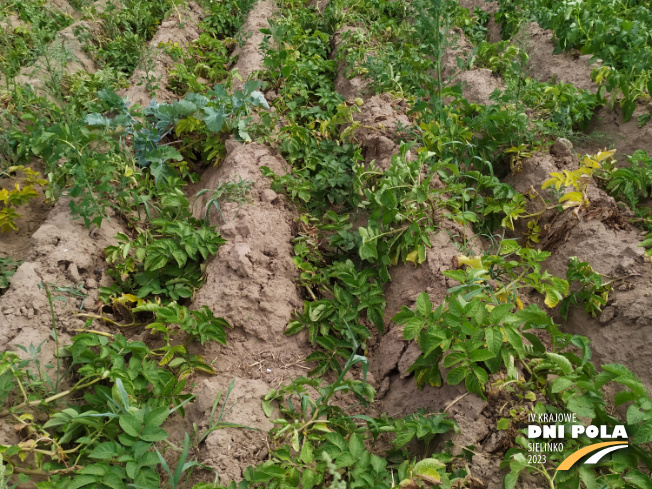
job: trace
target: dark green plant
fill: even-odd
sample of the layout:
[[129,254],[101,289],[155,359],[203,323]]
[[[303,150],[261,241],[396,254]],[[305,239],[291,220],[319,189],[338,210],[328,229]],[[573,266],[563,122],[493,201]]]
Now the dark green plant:
[[632,155],[627,157],[629,166],[620,168],[614,167],[603,167],[604,173],[600,172],[600,177],[606,180],[606,190],[616,199],[626,202],[632,210],[636,210],[640,201],[650,196],[650,192],[652,188],[652,157],[649,157],[646,151],[638,150]]
[[[116,282],[122,292],[134,294],[140,298],[162,295],[170,300],[188,299],[204,282],[204,261],[215,255],[220,245],[225,243],[213,227],[191,216],[189,202],[180,189],[162,196],[159,217],[151,221],[151,229],[143,231],[133,240],[121,232],[117,237],[119,245],[106,247],[107,262],[112,266],[108,273]],[[114,295],[114,290],[100,290],[105,299]]]
[[601,2],[593,0],[579,4],[553,2],[549,0],[529,0],[525,2],[505,2],[500,8],[519,9],[522,15],[537,21],[544,28],[554,30],[555,53],[577,49],[583,54],[591,54],[593,60],[602,59],[603,65],[593,70],[592,78],[600,87],[600,93],[603,97],[606,92],[610,92],[609,104],[612,108],[617,100],[620,104],[624,121],[629,120],[633,114],[639,99],[649,97],[652,89],[652,72],[649,67],[652,53],[650,41],[650,25],[652,25],[652,15],[649,5],[641,2]]
[[610,282],[604,283],[603,276],[595,272],[588,262],[580,262],[577,257],[571,257],[569,261],[567,273],[567,280],[571,287],[571,293],[562,301],[560,311],[563,318],[567,319],[570,306],[573,305],[577,306],[582,304],[586,313],[595,317],[607,303],[609,294],[612,289]]
[[4,293],[9,288],[10,282],[11,277],[15,274],[15,272],[22,262],[23,261],[15,261],[8,257],[0,257],[0,294]]
[[292,335],[304,329],[308,330],[310,342],[324,349],[313,352],[305,360],[317,362],[317,366],[308,373],[312,376],[321,376],[330,369],[338,373],[343,370],[342,359],[346,360],[361,347],[363,352],[367,350],[366,343],[372,334],[360,319],[365,316],[381,333],[384,328],[383,318],[385,302],[380,281],[374,269],[358,270],[351,261],[335,262],[332,266],[320,270],[319,277],[313,277],[311,284],[305,287],[315,287],[320,295],[322,291],[332,294],[331,298],[317,299],[310,288],[314,301],[304,301],[304,313],[296,313],[295,318],[289,322],[285,334]]

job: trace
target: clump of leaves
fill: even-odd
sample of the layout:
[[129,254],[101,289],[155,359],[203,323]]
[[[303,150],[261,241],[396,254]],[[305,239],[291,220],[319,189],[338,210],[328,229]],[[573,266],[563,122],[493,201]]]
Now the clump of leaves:
[[552,177],[543,183],[542,188],[554,187],[556,191],[560,193],[568,188],[575,189],[570,192],[564,194],[558,199],[563,208],[588,206],[589,202],[587,194],[587,190],[592,176],[595,171],[600,169],[602,162],[611,158],[616,150],[598,152],[595,156],[585,156],[580,163],[580,167],[576,170],[563,170],[563,172],[553,172],[549,175]]
[[15,272],[22,262],[23,261],[15,261],[8,257],[0,257],[0,296],[4,293],[9,286],[11,277],[15,274]]
[[367,169],[361,164],[356,167],[356,181],[353,189],[364,196],[362,204],[370,214],[367,226],[358,228],[362,241],[358,251],[361,259],[371,261],[380,265],[380,274],[383,280],[389,281],[388,266],[408,261],[416,265],[425,262],[426,248],[431,246],[428,233],[434,231],[435,207],[430,190],[433,173],[422,176],[422,168],[430,155],[422,152],[417,159],[409,161],[406,155],[412,145],[402,143],[399,155],[393,157],[391,167],[386,172],[379,172],[373,166]]
[[152,2],[141,0],[125,0],[119,8],[110,3],[100,15],[102,22],[102,28],[99,34],[94,35],[85,45],[95,50],[95,56],[102,67],[109,67],[130,75],[137,66],[143,53],[143,43],[151,39],[156,31],[157,27],[174,4],[173,0],[165,0],[158,2]]
[[197,193],[193,202],[193,207],[198,198],[205,194],[210,193],[205,208],[205,215],[204,219],[208,224],[211,210],[213,208],[217,210],[223,222],[227,222],[221,210],[220,203],[233,203],[238,204],[238,210],[245,203],[249,203],[248,196],[250,190],[253,182],[249,180],[244,180],[239,176],[227,182],[221,182],[215,189],[202,189]]
[[14,26],[12,22],[4,22],[0,29],[0,72],[2,72],[7,83],[19,72],[22,67],[32,65],[36,59],[47,51],[58,32],[73,23],[74,19],[51,4],[40,0],[32,0],[18,1],[12,0],[3,3],[2,9],[13,10],[20,20],[21,24]]
[[[569,261],[567,273],[567,279],[571,287],[571,293],[562,301],[560,311],[563,318],[567,319],[570,306],[583,304],[585,312],[594,317],[601,312],[603,307],[607,304],[609,294],[612,289],[608,282],[603,284],[603,276],[595,272],[588,262],[582,262],[576,257],[571,257]],[[572,286],[576,284],[576,288]]]
[[[455,385],[464,381],[468,391],[484,396],[484,385],[488,380],[489,373],[496,373],[503,365],[511,377],[516,378],[515,359],[523,360],[532,350],[541,355],[546,350],[536,336],[525,331],[534,328],[553,328],[552,322],[542,310],[533,305],[524,310],[517,292],[519,288],[533,288],[545,294],[545,303],[553,308],[569,290],[567,282],[541,270],[541,263],[550,253],[520,248],[512,239],[501,242],[500,255],[470,258],[462,256],[458,261],[469,266],[467,270],[447,270],[443,274],[461,283],[451,288],[445,302],[435,309],[427,294],[421,293],[417,299],[417,309],[413,311],[404,306],[400,312],[391,319],[403,327],[404,340],[416,340],[422,352],[409,370],[415,372],[418,385],[441,386],[442,379],[439,366],[442,361],[444,367],[451,368],[446,377],[447,384]],[[533,346],[525,346],[522,338],[527,338]],[[499,282],[496,287],[489,282]]]
[[[53,383],[41,380],[41,366],[29,364],[37,360],[20,360],[16,354],[5,352],[0,359],[0,401],[4,408],[0,416],[11,414],[19,424],[21,443],[2,447],[4,458],[10,468],[19,467],[29,474],[40,478],[39,486],[49,489],[61,489],[72,486],[107,488],[132,484],[153,489],[161,487],[157,468],[159,461],[154,450],[155,443],[168,439],[168,434],[161,426],[176,410],[183,414],[183,405],[193,398],[184,392],[187,380],[179,379],[170,366],[160,366],[155,353],[143,343],[128,341],[124,336],[90,331],[74,336],[70,344],[59,352],[69,362],[75,381],[68,389],[59,391]],[[75,396],[78,400],[74,405],[65,401]],[[73,455],[75,464],[68,463]]]
[[[23,165],[11,166],[0,172],[0,177],[9,182],[13,182],[13,188],[0,188],[0,232],[17,231],[18,229],[15,220],[21,216],[16,212],[16,208],[26,204],[32,199],[40,194],[34,188],[41,186],[46,185],[47,181],[41,178],[39,173],[28,167]],[[17,176],[22,173],[22,177]]]
[[588,189],[594,175],[598,175],[604,162],[609,160],[614,155],[615,150],[601,151],[594,155],[587,155],[580,161],[580,167],[576,170],[566,170],[550,173],[550,178],[542,184],[542,189],[551,188],[555,200],[549,204],[534,188],[529,189],[529,198],[535,198],[542,204],[538,211],[530,213],[525,213],[525,200],[521,199],[518,214],[514,217],[522,219],[529,219],[527,235],[529,241],[538,243],[540,239],[539,234],[540,230],[539,221],[546,212],[554,209],[560,211],[573,208],[576,214],[589,207]]
[[176,93],[183,95],[189,92],[205,92],[211,86],[225,81],[229,76],[228,68],[231,61],[230,53],[235,45],[234,41],[219,40],[215,38],[208,32],[204,33],[186,49],[185,53],[181,54],[182,49],[170,44],[165,46],[168,52],[172,52],[173,58],[178,57],[179,61],[170,72],[170,88]]
[[304,302],[304,311],[296,313],[294,318],[288,324],[285,335],[293,335],[305,329],[308,331],[310,342],[319,346],[323,349],[312,353],[307,357],[307,361],[317,362],[317,366],[308,373],[312,376],[321,376],[331,369],[338,373],[343,370],[342,359],[346,359],[360,347],[363,351],[367,350],[366,342],[372,334],[362,320],[363,316],[380,331],[384,329],[383,321],[385,302],[382,290],[382,282],[373,269],[358,270],[351,261],[335,262],[331,266],[323,268],[311,279],[313,283],[308,286],[315,286],[320,293],[329,294],[329,298],[317,299],[310,288],[314,300]]
[[111,267],[107,273],[116,281],[112,288],[103,288],[99,291],[104,300],[120,295],[120,292],[133,294],[139,298],[161,296],[171,300],[189,299],[204,282],[204,261],[215,255],[219,247],[225,242],[215,230],[203,220],[198,220],[192,217],[188,200],[179,188],[164,194],[160,201],[159,216],[151,221],[151,229],[145,230],[133,240],[123,233],[117,235],[118,245],[110,246],[105,249],[107,260]]
[[[255,82],[244,85],[244,90],[228,95],[225,88],[219,85],[205,95],[189,94],[183,99],[172,104],[159,104],[153,101],[145,110],[142,117],[122,98],[109,89],[101,89],[96,95],[104,110],[114,115],[109,117],[96,112],[81,118],[77,116],[70,122],[61,121],[41,129],[32,142],[30,152],[42,157],[45,162],[51,185],[46,194],[50,198],[57,198],[67,189],[72,199],[70,204],[73,215],[82,216],[87,227],[93,225],[100,226],[108,214],[108,209],[114,209],[127,217],[144,207],[147,214],[157,194],[168,186],[177,185],[170,180],[176,177],[191,177],[181,154],[167,139],[175,131],[179,134],[190,134],[205,141],[214,140],[234,131],[241,140],[251,141],[247,128],[252,107],[268,107],[263,95],[255,89],[260,85]],[[96,151],[100,146],[106,151]]]
[[641,199],[649,198],[652,187],[652,157],[648,156],[647,151],[639,150],[632,155],[627,157],[629,166],[620,168],[605,168],[600,176],[607,181],[606,190],[616,199],[626,202],[632,210],[636,210]]

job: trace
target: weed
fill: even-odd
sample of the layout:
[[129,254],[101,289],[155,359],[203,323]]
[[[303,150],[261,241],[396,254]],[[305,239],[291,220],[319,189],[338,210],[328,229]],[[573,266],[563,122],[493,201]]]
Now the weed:
[[193,467],[201,465],[199,463],[193,460],[188,462],[187,460],[190,448],[190,440],[189,435],[185,433],[183,449],[177,461],[177,465],[173,473],[160,452],[156,448],[156,452],[163,468],[169,476],[168,486],[172,489],[176,489],[181,486],[181,482],[184,476],[184,473]]
[[17,269],[23,261],[15,261],[8,257],[0,257],[0,294],[4,293],[9,287],[11,278],[15,273]]
[[253,182],[248,180],[243,180],[239,175],[237,181],[235,178],[230,181],[221,183],[214,189],[203,189],[197,193],[193,201],[193,208],[196,201],[199,197],[211,191],[205,206],[205,222],[208,223],[211,210],[212,207],[217,210],[223,222],[226,223],[226,220],[221,210],[220,202],[234,203],[238,205],[238,212],[244,203],[250,203],[247,196],[252,186]]
[[223,418],[235,407],[237,403],[234,404],[227,409],[226,408],[229,398],[234,386],[234,380],[231,380],[224,396],[224,400],[216,419],[215,414],[217,408],[220,404],[222,396],[221,390],[213,403],[210,416],[208,422],[208,428],[200,433],[196,425],[192,424],[195,431],[193,439],[193,443],[197,446],[200,444],[213,432],[220,429],[231,428],[243,428],[255,430],[257,429],[249,427],[244,425],[233,423],[223,421]]
[[143,72],[139,81],[138,86],[145,86],[145,89],[149,96],[153,98],[156,92],[160,87],[159,81],[154,70],[156,66],[155,61],[155,55],[156,51],[150,50],[145,50],[139,64]]

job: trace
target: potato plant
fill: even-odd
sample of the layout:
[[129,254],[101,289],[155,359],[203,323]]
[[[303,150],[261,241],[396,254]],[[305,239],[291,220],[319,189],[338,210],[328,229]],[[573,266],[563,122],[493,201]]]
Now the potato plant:
[[[650,26],[652,22],[652,12],[646,2],[588,1],[581,4],[552,2],[547,0],[533,0],[524,2],[504,2],[500,9],[505,13],[501,18],[503,30],[513,36],[520,22],[516,19],[533,19],[540,23],[542,27],[553,30],[558,51],[577,49],[583,54],[592,54],[592,60],[602,59],[604,66],[594,69],[592,77],[600,87],[600,92],[611,93],[609,103],[612,107],[617,100],[622,108],[623,120],[627,122],[631,118],[639,100],[648,100],[652,94],[652,74],[650,70],[650,62],[652,54],[650,47]],[[649,118],[644,115],[640,121],[643,125]]]

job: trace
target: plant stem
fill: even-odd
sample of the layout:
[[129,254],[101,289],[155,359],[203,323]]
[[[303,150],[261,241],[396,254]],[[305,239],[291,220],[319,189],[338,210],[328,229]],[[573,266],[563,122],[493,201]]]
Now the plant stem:
[[73,331],[83,333],[90,333],[98,335],[108,337],[106,338],[114,339],[114,335],[109,333],[95,330],[78,329],[74,329]]
[[0,412],[0,417],[12,414],[13,411],[21,409],[25,407],[31,407],[50,403],[56,400],[71,394],[76,391],[90,386],[101,380],[102,376],[98,376],[97,378],[85,384],[81,384],[85,379],[80,380],[76,385],[69,389],[49,397],[43,400],[27,401],[2,412]]
[[19,378],[17,377],[16,372],[13,367],[12,365],[10,368],[12,372],[14,375],[14,377],[17,381],[19,387],[23,395],[25,402],[27,402],[28,398],[27,394]]
[[140,326],[144,323],[139,323],[135,321],[129,324],[122,324],[115,321],[104,316],[93,314],[81,313],[83,314],[77,314],[78,317],[81,317],[101,320],[105,322],[121,328],[126,328],[131,327]]
[[59,386],[61,379],[61,359],[59,353],[59,338],[57,330],[56,318],[54,310],[52,297],[47,283],[41,281],[41,284],[45,291],[48,300],[51,316],[53,328],[53,334],[55,341],[55,355],[57,359],[57,378],[54,391],[58,391]]

